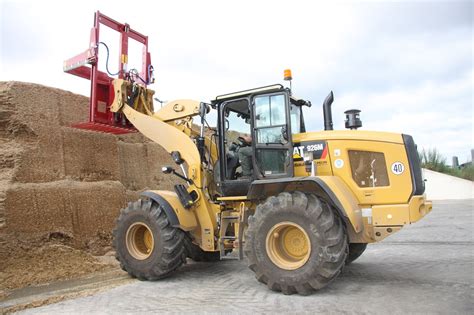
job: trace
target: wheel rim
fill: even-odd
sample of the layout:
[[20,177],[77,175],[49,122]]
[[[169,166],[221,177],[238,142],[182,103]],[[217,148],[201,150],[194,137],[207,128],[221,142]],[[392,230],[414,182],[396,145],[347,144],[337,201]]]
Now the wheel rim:
[[126,245],[127,249],[131,256],[138,260],[143,260],[148,258],[151,254],[153,250],[154,246],[154,239],[153,234],[150,228],[144,223],[140,222],[136,222],[129,227],[126,234]]
[[272,227],[268,233],[266,239],[266,248],[267,254],[271,261],[277,266],[282,269],[289,270],[294,270],[303,266],[309,259],[311,251],[311,242],[305,230],[299,225],[295,223],[286,221],[277,224]]

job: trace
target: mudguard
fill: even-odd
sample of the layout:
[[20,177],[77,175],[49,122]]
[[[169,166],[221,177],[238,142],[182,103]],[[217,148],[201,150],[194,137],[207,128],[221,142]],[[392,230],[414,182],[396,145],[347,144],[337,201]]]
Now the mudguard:
[[185,231],[189,231],[194,230],[197,226],[197,221],[195,216],[193,212],[184,208],[180,202],[179,198],[175,192],[160,190],[155,191],[146,191],[141,194],[141,196],[147,197],[156,202],[163,210],[166,214],[170,223],[173,227],[177,227]]
[[277,179],[259,180],[252,182],[247,197],[249,199],[260,199],[277,194],[281,192],[285,192],[298,191],[315,194],[323,198],[333,206],[345,220],[350,223],[355,233],[361,232],[364,228],[361,210],[358,204],[357,200],[350,190],[340,178],[333,176],[319,176],[317,177],[298,177]]

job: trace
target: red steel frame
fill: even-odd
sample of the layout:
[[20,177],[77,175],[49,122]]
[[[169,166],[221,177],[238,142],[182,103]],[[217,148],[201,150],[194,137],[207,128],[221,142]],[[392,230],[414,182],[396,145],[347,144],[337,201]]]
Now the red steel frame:
[[[142,65],[141,73],[138,75],[148,84],[152,80],[150,68],[151,66],[151,58],[148,49],[148,37],[130,28],[130,25],[120,23],[112,19],[97,11],[94,18],[94,27],[91,29],[89,47],[86,51],[64,62],[63,71],[87,79],[91,79],[91,90],[90,103],[89,122],[77,124],[72,126],[77,128],[109,132],[116,134],[131,132],[135,130],[130,124],[123,125],[122,121],[122,117],[114,117],[114,113],[109,110],[114,98],[114,92],[112,82],[114,78],[103,72],[98,70],[98,47],[100,40],[100,25],[102,24],[120,33],[119,64],[119,71],[118,78],[123,79],[127,73],[128,59],[128,50],[129,38],[143,44]],[[138,80],[138,84],[144,85],[146,84]]]

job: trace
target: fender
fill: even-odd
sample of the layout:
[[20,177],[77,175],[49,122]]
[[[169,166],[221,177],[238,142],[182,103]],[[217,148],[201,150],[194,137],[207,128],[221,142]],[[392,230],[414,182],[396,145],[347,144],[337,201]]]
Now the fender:
[[177,227],[185,231],[189,231],[194,230],[197,226],[197,222],[195,216],[193,212],[184,208],[180,202],[178,197],[176,193],[169,191],[158,190],[156,191],[145,191],[140,195],[151,199],[159,205],[160,205],[167,216],[170,223],[172,227]]
[[349,222],[355,232],[358,233],[362,231],[364,227],[361,210],[356,198],[340,178],[333,176],[320,176],[316,177],[298,177],[277,179],[261,180],[252,181],[247,197],[249,199],[261,199],[283,192],[299,191],[308,193],[312,193],[323,198],[335,208],[341,216]]

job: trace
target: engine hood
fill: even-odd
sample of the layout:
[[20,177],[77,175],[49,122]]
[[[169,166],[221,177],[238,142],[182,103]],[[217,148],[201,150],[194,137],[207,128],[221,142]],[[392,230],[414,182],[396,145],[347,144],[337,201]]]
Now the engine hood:
[[360,130],[328,130],[326,131],[322,131],[308,132],[296,134],[293,135],[293,142],[297,143],[305,141],[318,140],[351,140],[372,141],[387,142],[400,144],[404,144],[402,134],[397,133],[385,132],[372,131]]

